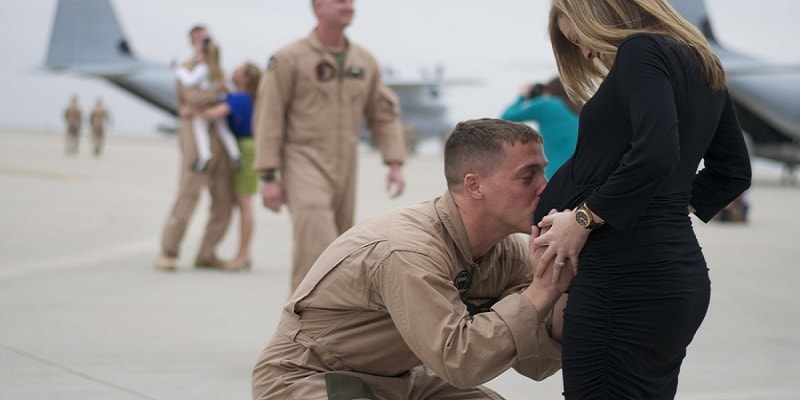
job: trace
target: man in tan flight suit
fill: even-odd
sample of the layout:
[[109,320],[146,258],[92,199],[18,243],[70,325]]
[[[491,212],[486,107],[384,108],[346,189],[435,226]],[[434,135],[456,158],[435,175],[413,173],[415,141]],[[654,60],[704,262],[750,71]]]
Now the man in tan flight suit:
[[102,148],[104,143],[105,129],[110,120],[110,114],[107,108],[102,104],[102,99],[98,98],[95,105],[90,114],[89,120],[92,131],[92,138],[94,154],[95,156],[99,156],[102,151]]
[[253,398],[258,400],[315,399],[502,399],[498,394],[481,385],[512,367],[524,375],[540,381],[560,369],[560,340],[566,297],[564,293],[572,278],[571,269],[554,284],[551,266],[542,278],[533,280],[530,248],[521,233],[538,235],[538,229],[531,223],[538,199],[547,182],[544,173],[546,161],[540,134],[527,125],[492,118],[459,122],[445,144],[445,173],[449,187],[443,197],[369,218],[343,234],[323,252],[285,306],[276,332],[256,363],[253,375]]
[[[192,117],[180,117],[179,140],[182,158],[180,166],[181,170],[178,195],[162,232],[161,251],[155,262],[156,268],[166,271],[175,271],[179,248],[191,217],[199,199],[202,188],[208,187],[211,203],[209,219],[206,226],[200,249],[195,259],[195,266],[199,268],[214,268],[223,269],[226,262],[216,257],[216,248],[222,239],[230,222],[235,197],[233,189],[231,163],[220,139],[213,131],[214,125],[209,127],[211,149],[215,156],[203,171],[194,171],[193,166],[197,158],[196,146],[194,140]],[[178,83],[179,105],[204,103],[212,93],[192,88],[184,88]],[[210,38],[207,28],[196,26],[190,30],[191,43],[194,48],[202,41]]]
[[82,113],[79,104],[77,95],[74,95],[64,112],[64,117],[67,125],[66,144],[66,155],[74,155],[78,153],[79,143],[79,137],[82,119]]
[[351,21],[354,13],[352,0],[311,0],[319,24],[309,35],[282,48],[271,58],[259,89],[254,118],[254,133],[256,144],[255,168],[262,173],[262,199],[266,207],[277,213],[286,202],[293,222],[293,265],[291,283],[292,291],[297,286],[320,253],[340,234],[353,225],[356,193],[357,151],[361,122],[365,118],[373,139],[389,169],[388,184],[393,196],[401,195],[405,184],[401,167],[406,155],[397,97],[383,84],[378,63],[369,51],[349,41],[343,33]]

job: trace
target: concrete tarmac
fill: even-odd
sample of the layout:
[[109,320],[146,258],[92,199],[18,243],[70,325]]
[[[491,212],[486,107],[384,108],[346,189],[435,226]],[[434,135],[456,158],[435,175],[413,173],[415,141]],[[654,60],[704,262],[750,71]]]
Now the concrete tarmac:
[[[207,217],[208,197],[204,194],[184,240],[177,273],[162,273],[152,267],[159,248],[161,230],[174,199],[178,176],[178,148],[175,137],[141,138],[108,137],[104,153],[97,159],[89,153],[88,137],[84,134],[78,156],[65,156],[63,134],[0,131],[0,316],[0,399],[207,400],[249,400],[251,367],[277,324],[279,312],[288,294],[291,237],[288,213],[273,214],[261,206],[258,197],[252,271],[238,274],[194,269],[192,265]],[[748,224],[695,223],[711,272],[713,284],[711,307],[683,365],[677,398],[691,400],[732,399],[775,400],[800,399],[800,316],[797,285],[800,280],[799,187],[779,185],[779,169],[758,166],[750,196],[752,208]],[[361,151],[357,219],[440,195],[444,189],[441,155],[412,156],[406,167],[407,193],[391,201],[385,193],[385,170],[374,151]],[[560,374],[538,383],[509,371],[487,384],[510,400],[562,398]],[[238,221],[235,217],[218,254],[225,259],[235,254],[238,238]]]

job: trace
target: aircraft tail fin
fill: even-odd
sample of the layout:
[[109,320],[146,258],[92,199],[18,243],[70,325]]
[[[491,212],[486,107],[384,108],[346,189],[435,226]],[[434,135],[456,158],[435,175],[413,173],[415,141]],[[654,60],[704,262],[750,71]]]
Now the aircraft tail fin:
[[708,40],[709,42],[717,44],[718,43],[713,32],[704,0],[670,0],[670,4],[687,20],[699,29]]
[[121,73],[126,69],[130,69],[136,61],[109,0],[59,0],[58,4],[45,65],[48,69],[62,69],[96,73],[104,71],[108,74]]

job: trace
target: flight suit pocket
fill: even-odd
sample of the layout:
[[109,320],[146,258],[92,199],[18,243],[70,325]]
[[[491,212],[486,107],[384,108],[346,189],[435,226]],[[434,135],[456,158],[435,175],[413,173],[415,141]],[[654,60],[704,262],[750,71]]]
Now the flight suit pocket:
[[320,82],[313,76],[301,76],[298,82],[294,102],[292,106],[292,125],[291,136],[287,138],[290,143],[301,144],[311,144],[326,140],[325,127],[333,121],[331,114],[336,110],[331,106],[332,96],[328,83]]
[[294,101],[293,108],[298,108],[304,111],[304,114],[316,115],[323,110],[330,99],[330,95],[329,90],[325,87],[327,84],[319,82],[314,77],[306,76],[301,76],[298,82]]
[[354,67],[351,67],[344,71],[343,77],[344,81],[345,98],[349,99],[354,107],[361,108],[366,103],[369,92],[369,81],[363,69]]

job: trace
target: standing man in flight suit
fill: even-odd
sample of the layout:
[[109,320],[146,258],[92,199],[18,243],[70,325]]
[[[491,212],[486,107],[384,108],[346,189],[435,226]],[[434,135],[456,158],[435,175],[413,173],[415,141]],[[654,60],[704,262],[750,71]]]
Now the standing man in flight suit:
[[64,112],[64,116],[67,127],[66,144],[66,155],[75,155],[78,153],[79,143],[79,138],[82,119],[82,113],[79,104],[77,95],[74,95]]
[[351,23],[354,13],[353,0],[311,0],[318,25],[308,36],[287,45],[274,54],[270,60],[260,86],[254,119],[254,134],[256,141],[256,169],[261,172],[263,204],[276,213],[286,202],[293,222],[293,262],[291,289],[296,288],[320,253],[338,236],[353,225],[355,204],[357,169],[357,147],[361,123],[364,118],[385,163],[389,168],[387,187],[393,197],[402,194],[405,183],[401,168],[406,155],[397,97],[383,83],[377,61],[370,52],[347,39],[343,31]]
[[[176,263],[180,245],[203,188],[208,187],[211,201],[210,214],[200,248],[195,260],[195,266],[199,268],[210,268],[223,269],[227,263],[216,256],[216,248],[224,236],[230,221],[235,197],[233,188],[231,163],[217,134],[212,134],[215,127],[211,123],[209,134],[212,153],[215,155],[203,171],[194,171],[193,166],[198,157],[194,140],[192,117],[183,115],[180,119],[179,142],[181,152],[180,179],[177,197],[162,232],[161,251],[154,262],[157,268],[164,271],[175,271],[177,267]],[[185,88],[178,82],[178,105],[205,103],[216,97],[213,93],[196,88]],[[202,41],[211,39],[208,30],[202,26],[195,26],[190,31],[190,40],[193,48],[199,46]]]
[[527,125],[493,118],[459,122],[445,144],[444,166],[448,189],[440,198],[366,219],[339,237],[320,256],[284,308],[274,336],[257,361],[253,375],[253,399],[258,400],[299,399],[309,400],[342,399],[421,400],[428,399],[502,399],[498,394],[481,385],[512,367],[522,374],[538,381],[551,375],[561,367],[561,336],[566,290],[572,278],[570,271],[553,283],[552,266],[542,278],[533,279],[532,255],[540,255],[546,248],[532,249],[519,233],[539,234],[531,219],[546,182],[542,135]]
[[110,114],[107,108],[103,104],[102,99],[98,98],[95,105],[91,111],[89,118],[92,134],[93,151],[95,156],[97,157],[101,154],[105,136],[105,130],[110,121]]

